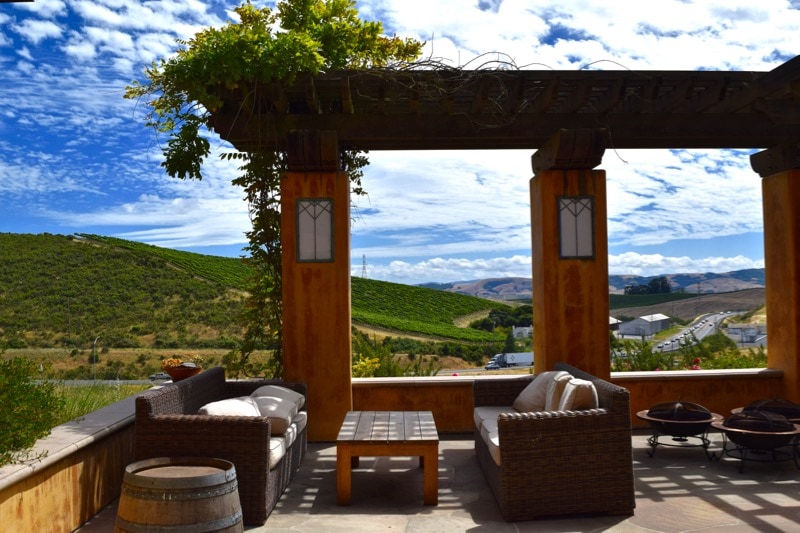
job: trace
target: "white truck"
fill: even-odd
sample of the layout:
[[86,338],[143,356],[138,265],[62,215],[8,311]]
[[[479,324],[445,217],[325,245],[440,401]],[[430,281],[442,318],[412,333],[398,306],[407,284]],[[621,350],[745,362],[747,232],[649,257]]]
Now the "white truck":
[[533,366],[533,352],[518,352],[516,353],[512,353],[496,354],[493,359],[500,367],[518,366]]

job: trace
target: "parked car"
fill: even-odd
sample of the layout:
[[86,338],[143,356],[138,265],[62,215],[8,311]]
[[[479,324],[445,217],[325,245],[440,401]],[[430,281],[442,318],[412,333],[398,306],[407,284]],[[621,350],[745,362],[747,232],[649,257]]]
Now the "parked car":
[[172,379],[170,375],[165,372],[158,372],[158,373],[150,375],[149,378],[152,381],[161,381],[170,380]]

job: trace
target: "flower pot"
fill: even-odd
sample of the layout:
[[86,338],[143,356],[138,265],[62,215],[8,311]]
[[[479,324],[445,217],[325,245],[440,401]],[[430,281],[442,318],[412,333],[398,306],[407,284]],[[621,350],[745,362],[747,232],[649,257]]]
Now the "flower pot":
[[175,367],[171,367],[164,370],[171,376],[173,382],[177,382],[195,375],[202,371],[201,367],[194,366],[190,367],[186,366],[179,366]]

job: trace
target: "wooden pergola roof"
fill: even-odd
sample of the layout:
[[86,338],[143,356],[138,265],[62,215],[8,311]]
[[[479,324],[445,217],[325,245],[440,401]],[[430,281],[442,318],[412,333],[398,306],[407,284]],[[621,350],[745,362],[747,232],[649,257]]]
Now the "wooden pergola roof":
[[771,71],[621,71],[483,70],[339,71],[299,79],[288,89],[273,85],[248,88],[247,92],[225,98],[225,105],[213,115],[214,130],[241,150],[285,148],[288,135],[291,130],[336,131],[339,147],[366,150],[483,149],[536,149],[561,129],[604,129],[607,148],[767,148],[800,140],[800,55]]

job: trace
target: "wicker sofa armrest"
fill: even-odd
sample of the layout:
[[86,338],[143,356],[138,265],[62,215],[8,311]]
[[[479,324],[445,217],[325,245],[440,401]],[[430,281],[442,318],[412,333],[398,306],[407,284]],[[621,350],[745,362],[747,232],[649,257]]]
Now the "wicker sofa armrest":
[[197,415],[154,415],[146,421],[137,421],[135,454],[138,459],[162,456],[199,456],[240,458],[243,464],[257,465],[266,461],[269,455],[269,441],[271,429],[269,419],[262,417],[219,416]]
[[498,429],[501,445],[504,449],[511,440],[526,439],[536,440],[538,445],[544,445],[548,439],[555,438],[556,434],[570,438],[585,438],[591,440],[591,435],[605,431],[627,430],[626,426],[614,427],[614,418],[610,416],[607,410],[602,408],[572,411],[553,411],[515,412],[501,413],[498,417]]

